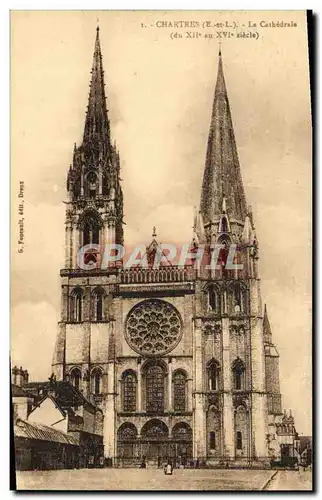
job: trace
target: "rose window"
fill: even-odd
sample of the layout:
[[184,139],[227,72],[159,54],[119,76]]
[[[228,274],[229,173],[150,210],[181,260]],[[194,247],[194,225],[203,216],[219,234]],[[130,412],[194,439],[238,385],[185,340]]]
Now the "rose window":
[[167,353],[174,349],[181,339],[181,322],[179,314],[175,308],[170,304],[159,300],[149,300],[140,303],[132,309],[128,317],[126,325],[126,338],[128,343],[132,349],[141,354],[150,355],[158,355]]

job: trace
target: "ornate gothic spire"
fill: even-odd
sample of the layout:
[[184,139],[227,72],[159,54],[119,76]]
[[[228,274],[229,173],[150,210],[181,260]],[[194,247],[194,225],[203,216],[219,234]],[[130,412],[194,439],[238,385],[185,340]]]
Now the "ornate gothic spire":
[[224,202],[229,218],[244,222],[247,211],[246,203],[240,168],[234,134],[233,127],[223,69],[221,50],[219,52],[219,61],[217,79],[208,142],[206,161],[203,180],[200,207],[202,216],[205,224],[211,223],[218,219],[222,212],[222,207]]
[[107,111],[105,91],[104,76],[99,34],[99,27],[97,27],[95,45],[91,75],[91,79],[89,96],[85,122],[83,142],[86,143],[95,141],[98,144],[109,147],[110,145],[110,129]]

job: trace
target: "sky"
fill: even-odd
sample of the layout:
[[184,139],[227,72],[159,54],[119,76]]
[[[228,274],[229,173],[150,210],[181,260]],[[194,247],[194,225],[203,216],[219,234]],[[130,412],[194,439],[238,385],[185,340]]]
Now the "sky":
[[[71,162],[74,142],[81,144],[88,94],[97,20],[99,26],[112,135],[120,150],[125,219],[125,240],[127,244],[148,243],[151,239],[152,227],[156,225],[159,242],[188,242],[192,235],[193,207],[199,204],[212,104],[217,72],[219,39],[214,37],[220,29],[159,27],[161,21],[185,21],[238,23],[239,27],[222,30],[235,35],[221,40],[223,65],[247,201],[252,206],[259,244],[262,299],[267,307],[274,338],[280,355],[281,388],[284,408],[292,408],[298,432],[311,435],[311,170],[311,125],[306,20],[303,12],[160,12],[30,11],[11,13],[11,200],[12,228],[11,354],[13,363],[28,369],[32,380],[47,379],[51,372],[51,361],[60,313],[60,270],[64,264],[64,201],[66,197],[66,175]],[[19,254],[19,187],[24,182],[24,252]],[[260,27],[259,22],[279,21],[297,22],[297,28]],[[257,23],[258,38],[236,38],[250,24]],[[186,31],[203,34],[197,38],[186,38]],[[204,33],[211,33],[214,38],[204,38]]]

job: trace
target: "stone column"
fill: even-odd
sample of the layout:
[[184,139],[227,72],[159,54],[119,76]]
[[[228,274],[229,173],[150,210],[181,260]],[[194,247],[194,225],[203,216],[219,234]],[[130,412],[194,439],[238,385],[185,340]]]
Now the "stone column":
[[203,383],[203,359],[202,336],[202,329],[201,320],[195,320],[193,336],[194,344],[193,362],[194,376],[194,414],[193,419],[194,423],[193,428],[193,454],[194,458],[202,458],[206,456],[206,433],[205,410],[205,397]]
[[115,397],[114,390],[115,370],[114,361],[108,363],[108,391],[106,399],[105,411],[104,420],[104,453],[105,457],[114,458],[116,454],[115,449]]
[[223,381],[224,394],[223,397],[223,434],[224,454],[227,458],[229,457],[234,458],[234,419],[232,398],[231,375],[230,339],[229,326],[229,319],[225,316],[222,320],[222,359]]
[[74,225],[72,229],[72,237],[71,254],[72,269],[76,269],[77,267],[77,255],[79,248],[79,232],[75,225]]
[[98,188],[99,195],[102,195],[102,171],[100,167],[98,176],[99,184],[99,190]]
[[82,165],[81,172],[81,196],[84,196],[84,165]]
[[115,221],[114,217],[112,218],[110,218],[108,225],[108,243],[111,244],[115,243]]
[[69,321],[69,301],[68,290],[68,286],[64,284],[62,284],[61,301],[61,321],[65,322]]
[[251,298],[251,351],[252,389],[252,432],[253,450],[257,458],[264,459],[267,455],[266,435],[267,431],[267,400],[265,378],[265,359],[263,337],[261,311],[261,301],[259,280],[253,279],[250,286]]
[[83,321],[90,321],[91,319],[91,289],[88,285],[86,288],[85,286],[85,291],[83,299]]
[[117,410],[119,411],[123,411],[123,407],[122,390],[122,381],[120,378],[117,383],[118,389],[118,393],[117,398],[118,396],[117,403]]
[[172,362],[171,357],[169,357],[168,364],[168,411],[172,411],[173,406],[172,397]]
[[142,412],[142,379],[141,368],[141,364],[138,360],[137,371],[138,382],[137,387],[138,391],[137,404],[137,410],[138,412]]
[[72,232],[70,224],[68,222],[65,227],[65,267],[66,269],[70,269],[71,267],[71,256],[72,258],[71,251],[71,232]]
[[223,297],[223,314],[227,314],[227,294],[226,290],[224,290]]
[[[104,445],[104,456],[114,459],[116,455],[116,443],[115,414],[116,378],[116,371],[115,360],[111,359],[107,365],[108,389],[106,397],[105,409],[104,422],[104,431],[103,435]],[[114,327],[113,322],[109,324],[109,337],[113,336],[113,329]]]
[[192,410],[192,380],[193,379],[189,378],[187,380],[187,411],[191,412]]

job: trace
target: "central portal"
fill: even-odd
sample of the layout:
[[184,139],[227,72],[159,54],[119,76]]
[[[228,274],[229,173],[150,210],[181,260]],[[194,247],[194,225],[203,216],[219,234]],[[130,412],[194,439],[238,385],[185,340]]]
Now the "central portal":
[[166,462],[170,458],[175,465],[186,465],[188,460],[192,459],[192,429],[186,422],[180,422],[175,424],[172,430],[172,435],[170,438],[168,426],[162,421],[155,418],[147,422],[141,429],[141,435],[139,438],[135,425],[131,423],[124,424],[119,428],[117,446],[117,462],[123,465],[129,465],[146,460],[151,463],[157,464]]
[[146,423],[143,427],[141,431],[142,457],[146,457],[147,459],[155,461],[162,460],[166,460],[169,455],[170,451],[169,446],[169,431],[167,425],[163,422],[157,419],[153,419]]

